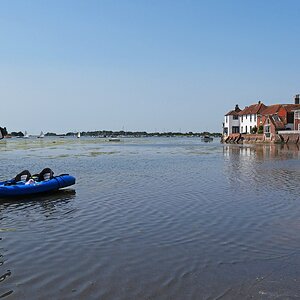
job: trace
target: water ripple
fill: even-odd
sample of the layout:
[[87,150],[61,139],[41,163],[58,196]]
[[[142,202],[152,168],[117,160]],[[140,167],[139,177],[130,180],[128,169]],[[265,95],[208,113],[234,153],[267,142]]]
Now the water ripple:
[[13,176],[23,169],[30,169],[33,173],[43,168],[46,162],[57,174],[68,172],[77,178],[75,189],[48,195],[0,202],[1,237],[0,244],[0,297],[11,299],[249,299],[265,299],[299,296],[297,281],[299,264],[300,229],[299,184],[300,172],[299,149],[282,147],[227,145],[201,143],[198,139],[126,139],[121,144],[112,144],[99,139],[67,139],[63,141],[52,139],[40,141],[8,141],[0,147],[0,154],[6,163],[0,166],[2,179]]

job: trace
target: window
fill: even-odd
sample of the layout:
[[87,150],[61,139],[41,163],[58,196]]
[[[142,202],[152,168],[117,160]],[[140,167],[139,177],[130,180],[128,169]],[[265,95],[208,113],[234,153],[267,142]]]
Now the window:
[[294,121],[294,116],[293,112],[288,112],[287,115],[287,123],[293,123]]
[[232,133],[239,133],[239,127],[237,126],[232,126]]
[[243,133],[243,126],[241,126],[241,133]]
[[243,114],[241,117],[241,122],[243,122]]
[[[250,122],[252,122],[252,114],[250,114]],[[251,132],[251,129],[250,130]]]
[[229,122],[228,121],[228,116],[226,114],[225,119],[225,123]]
[[245,126],[245,131],[247,134],[247,126]]
[[252,131],[252,126],[250,126],[250,134]]
[[238,115],[233,115],[233,120],[238,120]]
[[270,125],[265,125],[264,128],[264,132],[266,137],[269,138],[270,138],[271,135],[270,130]]
[[254,120],[256,123],[256,114],[254,114]]

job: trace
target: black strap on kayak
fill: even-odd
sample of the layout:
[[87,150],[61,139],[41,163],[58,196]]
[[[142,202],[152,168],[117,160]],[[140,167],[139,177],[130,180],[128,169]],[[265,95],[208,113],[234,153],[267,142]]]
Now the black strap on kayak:
[[[62,176],[66,175],[70,175],[68,174],[61,174],[57,176],[54,176],[53,178],[54,180],[55,178],[58,184],[59,188],[63,188],[62,187],[60,182],[61,179],[64,183],[65,181]],[[56,177],[60,177],[60,180],[58,178]]]
[[57,177],[58,177],[60,176],[55,176],[51,179],[55,179],[56,180],[58,184],[58,188],[61,188],[61,186],[60,182]]

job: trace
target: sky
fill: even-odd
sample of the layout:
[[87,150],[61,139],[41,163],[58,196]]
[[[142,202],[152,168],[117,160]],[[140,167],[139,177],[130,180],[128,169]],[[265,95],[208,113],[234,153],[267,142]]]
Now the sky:
[[0,93],[1,113],[0,126],[6,126],[9,131],[26,131],[31,134],[51,132],[87,131],[100,130],[200,132],[204,131],[221,132],[224,115],[237,104],[242,107],[261,101],[267,104],[292,103],[294,95],[300,92],[299,72],[300,68],[300,28],[299,23],[300,1],[296,0],[235,0],[195,0],[51,0],[0,0]]

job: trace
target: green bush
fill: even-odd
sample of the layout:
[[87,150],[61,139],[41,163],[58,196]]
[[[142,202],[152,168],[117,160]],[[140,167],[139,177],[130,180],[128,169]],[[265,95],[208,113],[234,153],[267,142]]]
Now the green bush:
[[258,134],[262,134],[263,132],[263,125],[260,125],[258,129]]
[[252,135],[253,134],[256,134],[257,132],[257,126],[254,126],[251,130]]

